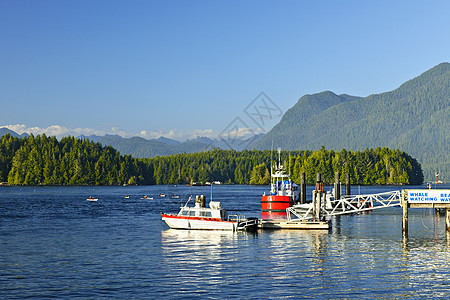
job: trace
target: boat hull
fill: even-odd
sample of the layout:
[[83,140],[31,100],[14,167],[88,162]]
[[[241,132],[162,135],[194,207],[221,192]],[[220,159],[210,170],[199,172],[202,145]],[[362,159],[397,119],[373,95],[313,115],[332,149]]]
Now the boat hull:
[[284,195],[263,195],[261,201],[261,208],[262,210],[261,215],[261,219],[287,219],[286,209],[290,207],[293,203],[292,202],[291,197]]
[[186,217],[175,215],[162,214],[162,218],[170,228],[177,229],[202,230],[225,230],[236,231],[237,229],[238,223],[233,221],[225,221],[218,219],[212,219],[192,217]]

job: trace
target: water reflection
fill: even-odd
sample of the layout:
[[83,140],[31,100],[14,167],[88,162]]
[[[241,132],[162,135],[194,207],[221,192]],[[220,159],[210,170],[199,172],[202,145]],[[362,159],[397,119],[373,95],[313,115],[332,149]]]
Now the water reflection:
[[176,290],[173,291],[173,295],[179,296],[183,294],[183,291],[195,291],[196,296],[205,293],[212,295],[216,293],[220,294],[220,289],[231,284],[238,282],[245,282],[245,278],[250,277],[253,271],[245,267],[252,264],[253,259],[255,261],[254,247],[248,245],[256,243],[257,235],[245,232],[189,230],[180,230],[170,229],[161,232],[161,244],[163,265],[167,269],[166,273],[169,274],[169,279],[176,276]]
[[431,209],[410,209],[408,221],[408,233],[403,235],[402,241],[403,251],[409,252],[419,248],[427,248],[431,249],[436,247],[442,251],[449,251],[450,244],[446,229],[445,216],[440,213],[439,210]]
[[232,240],[236,238],[236,233],[231,231],[195,230],[186,230],[168,229],[161,232],[161,240],[163,245],[163,249],[170,249],[174,244],[178,247],[183,247],[188,246],[192,249],[199,249],[200,247],[204,247],[213,249],[220,246],[223,242]]
[[327,242],[326,242],[329,234],[327,230],[275,230],[271,231],[263,231],[263,234],[268,235],[269,240],[271,245],[272,245],[271,249],[278,251],[283,251],[283,252],[295,249],[301,248],[304,250],[310,251],[316,255],[319,256],[325,251]]
[[214,231],[192,230],[183,230],[169,229],[161,232],[161,237],[162,249],[166,259],[172,259],[175,257],[180,261],[199,262],[214,259],[219,259],[222,248],[226,247],[236,239],[237,235],[230,231]]
[[427,291],[427,297],[435,298],[440,297],[447,297],[450,292],[450,278],[450,252],[447,246],[440,243],[436,243],[433,241],[420,239],[418,240],[411,241],[407,255],[407,256],[404,260],[404,265],[405,269],[403,277],[409,286],[415,290]]

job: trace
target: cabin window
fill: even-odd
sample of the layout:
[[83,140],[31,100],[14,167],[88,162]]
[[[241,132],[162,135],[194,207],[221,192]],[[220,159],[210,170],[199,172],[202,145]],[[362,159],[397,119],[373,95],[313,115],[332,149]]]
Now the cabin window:
[[190,211],[189,214],[189,216],[195,216],[195,211]]
[[211,212],[200,212],[200,217],[212,217],[212,216]]
[[187,216],[188,215],[188,211],[184,210],[182,211],[181,212],[182,217],[183,216]]

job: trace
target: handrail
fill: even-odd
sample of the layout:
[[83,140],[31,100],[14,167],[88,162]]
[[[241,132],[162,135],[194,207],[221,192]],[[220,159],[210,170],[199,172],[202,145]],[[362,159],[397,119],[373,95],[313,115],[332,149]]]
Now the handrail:
[[[349,197],[343,196],[339,199],[331,200],[331,207],[325,207],[325,202],[321,207],[321,213],[328,217],[336,215],[359,213],[365,211],[391,207],[400,206],[401,191],[393,191],[389,192],[386,192],[375,194],[357,195]],[[289,221],[312,219],[312,212],[313,206],[311,203],[305,211],[305,206],[300,207],[295,205],[286,209]]]

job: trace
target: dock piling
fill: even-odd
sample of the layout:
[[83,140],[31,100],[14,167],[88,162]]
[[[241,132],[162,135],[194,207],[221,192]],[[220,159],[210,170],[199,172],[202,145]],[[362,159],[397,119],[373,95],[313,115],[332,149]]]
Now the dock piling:
[[323,184],[321,173],[316,173],[316,189],[317,191],[322,190],[322,182]]
[[312,213],[313,221],[320,221],[321,217],[321,213],[322,199],[325,195],[325,193],[323,189],[323,183],[321,173],[317,173],[316,176],[316,187],[314,191],[313,192],[313,209]]
[[305,172],[301,172],[300,175],[300,198],[299,200],[301,204],[307,203],[306,202],[306,177]]
[[339,172],[335,172],[335,178],[334,191],[334,195],[335,199],[340,199],[341,197],[341,193],[340,178],[340,174]]
[[351,194],[350,179],[350,174],[348,173],[346,173],[346,178],[345,182],[346,190],[346,196],[350,196]]
[[402,191],[401,198],[401,204],[403,213],[402,222],[402,232],[404,237],[407,237],[408,233],[408,202],[406,198],[406,193],[403,189]]

